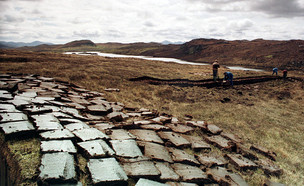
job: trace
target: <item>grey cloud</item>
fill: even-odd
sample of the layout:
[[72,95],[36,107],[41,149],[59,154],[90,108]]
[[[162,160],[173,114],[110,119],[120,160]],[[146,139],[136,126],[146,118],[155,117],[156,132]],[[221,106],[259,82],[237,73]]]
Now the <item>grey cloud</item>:
[[147,20],[144,24],[145,26],[150,27],[154,27],[155,26],[152,22],[148,21]]
[[23,22],[24,20],[24,18],[10,15],[5,15],[3,20],[6,22]]
[[189,21],[189,18],[184,16],[179,16],[175,18],[177,22],[178,21]]
[[[17,0],[20,1],[44,1],[42,0]],[[12,1],[10,0],[0,0],[1,1]]]
[[34,14],[38,15],[43,13],[37,9],[33,9],[35,10],[31,10],[33,11],[30,13]]
[[273,17],[300,17],[304,16],[304,7],[300,5],[299,0],[244,0],[187,0],[188,2],[195,3],[200,3],[204,5],[205,9],[206,10],[211,12],[230,11],[240,11],[238,12],[251,11],[260,12],[264,13]]
[[232,21],[230,24],[230,28],[231,28],[236,31],[241,32],[249,29],[249,28],[253,26],[253,22],[250,20],[245,19],[247,20]]
[[213,12],[222,12],[220,11],[226,12],[247,11],[248,9],[248,3],[252,1],[249,0],[187,0],[188,2],[193,3],[199,3],[202,5],[202,9],[205,9],[206,11]]
[[260,1],[252,1],[252,4],[251,9],[255,11],[260,11],[275,17],[303,17],[304,15],[304,8],[300,6],[299,2],[296,0],[270,0],[264,1],[258,0]]
[[245,1],[247,0],[202,0],[201,2],[207,3],[210,4],[226,4],[238,2]]
[[37,9],[32,9],[34,10],[26,9],[17,7],[15,8],[18,12],[19,11],[24,15],[30,16],[34,15],[32,16],[37,16],[42,17],[43,13],[43,12]]
[[84,20],[84,19],[80,17],[76,17],[71,20],[70,21],[71,23],[76,24],[81,24],[89,22],[87,21],[89,20]]
[[1,3],[1,2],[2,1],[4,0],[1,0],[0,1],[1,4],[0,5],[0,11],[3,12],[9,8],[7,4],[5,3]]
[[100,36],[100,33],[97,31],[74,31],[73,34],[74,37],[90,38],[95,38]]
[[204,4],[206,10],[211,12],[228,11],[240,11],[238,12],[247,11],[253,11],[260,12],[264,13],[273,17],[300,17],[304,16],[304,7],[300,5],[299,0],[259,0],[251,1],[253,0],[186,0],[189,2],[198,2]]
[[121,38],[125,37],[125,34],[117,30],[116,30],[110,29],[112,30],[107,30],[104,35],[107,37],[112,38]]
[[245,1],[247,0],[188,0],[191,1],[197,1],[209,4],[226,4]]
[[192,30],[178,29],[166,29],[162,30],[158,30],[152,33],[154,34],[154,35],[159,37],[160,38],[165,38],[169,40],[174,41],[181,40],[182,37],[184,41],[185,40],[190,40],[195,38],[199,38],[200,37],[196,32],[195,34]]
[[225,35],[222,33],[210,33],[210,38],[223,38]]
[[58,34],[56,37],[56,39],[63,40],[68,40],[70,37],[70,35],[66,35]]
[[193,3],[198,3],[207,5],[211,5],[215,7],[212,8],[217,8],[217,6],[233,4],[242,2],[246,2],[246,1],[250,2],[250,0],[187,0],[188,2]]

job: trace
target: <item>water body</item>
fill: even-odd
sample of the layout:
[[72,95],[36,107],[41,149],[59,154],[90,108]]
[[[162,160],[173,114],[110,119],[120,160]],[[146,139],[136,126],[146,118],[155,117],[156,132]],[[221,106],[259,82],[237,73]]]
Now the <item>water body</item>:
[[[186,61],[174,58],[153,57],[145,56],[126,55],[118,54],[107,53],[95,52],[89,52],[85,53],[81,52],[67,52],[64,54],[69,54],[88,55],[96,55],[105,57],[122,58],[135,58],[148,60],[159,61],[168,62],[172,62],[180,64],[197,65],[209,65],[211,64],[205,63],[199,63]],[[249,68],[236,66],[225,66],[229,69],[236,70],[252,71],[261,72],[265,70]]]

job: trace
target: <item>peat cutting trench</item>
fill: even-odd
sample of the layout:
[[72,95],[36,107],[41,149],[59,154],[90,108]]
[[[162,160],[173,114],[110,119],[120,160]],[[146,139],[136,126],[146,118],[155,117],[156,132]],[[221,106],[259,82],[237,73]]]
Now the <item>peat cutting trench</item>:
[[[178,79],[167,79],[169,80],[164,79],[160,79],[147,76],[143,76],[141,77],[128,79],[131,81],[139,81],[144,82],[155,85],[171,85],[184,87],[188,87],[197,86],[211,88],[221,86],[226,86],[227,83],[223,84],[221,80],[215,82],[213,79],[199,80]],[[246,77],[234,78],[233,80],[233,84],[236,85],[252,84],[254,83],[270,81],[282,79],[284,78],[277,76],[253,76],[251,77]],[[299,81],[304,81],[301,79],[292,77],[288,77],[287,80],[292,81],[298,80]]]

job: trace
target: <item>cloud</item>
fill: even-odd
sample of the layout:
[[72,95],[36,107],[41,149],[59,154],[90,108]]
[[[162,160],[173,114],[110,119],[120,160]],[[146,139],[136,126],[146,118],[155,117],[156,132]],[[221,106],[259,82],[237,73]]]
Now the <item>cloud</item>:
[[11,23],[14,22],[23,22],[24,20],[24,18],[18,16],[10,15],[4,15],[4,17],[3,21]]
[[229,28],[230,28],[234,30],[240,31],[244,31],[249,29],[251,29],[249,28],[253,26],[253,22],[252,21],[248,19],[244,19],[244,20],[233,21],[229,22],[229,26],[228,24]]
[[304,4],[303,0],[247,0],[187,0],[188,2],[193,3],[197,3],[201,5],[206,11],[213,12],[246,12],[251,11],[263,13],[267,15],[274,17],[304,17]]
[[304,7],[296,0],[266,0],[268,1],[260,0],[254,0],[256,1],[252,1],[251,10],[265,13],[274,17],[304,17]]
[[[106,42],[110,41],[114,41],[118,42],[116,41],[126,42],[126,39],[128,39],[128,33],[118,30],[114,29],[110,29],[108,30],[104,30],[101,35],[102,39],[107,38],[107,41]],[[130,38],[130,33],[129,36]]]
[[212,13],[219,12],[230,12],[243,11],[247,11],[248,9],[248,2],[252,1],[250,0],[186,0],[191,3],[195,3],[200,5],[200,9],[203,9],[209,12],[214,12]]
[[146,21],[144,24],[145,26],[150,27],[154,27],[155,26],[154,23],[153,23],[150,21]]
[[304,38],[303,28],[304,22],[303,18],[304,0],[229,0],[143,0],[139,1],[131,0],[127,1],[123,0],[98,0],[94,1],[68,0],[61,1],[57,0],[48,1],[44,0],[0,0],[0,38],[28,41],[41,37],[41,40],[52,42],[64,43],[82,38],[91,39],[97,42],[126,42],[141,41],[145,42],[169,40],[172,41],[185,41],[196,38],[238,39],[273,38],[277,39],[294,38]]
[[245,1],[247,0],[188,0],[186,1],[193,2],[199,2],[209,4],[227,4],[236,2]]
[[100,37],[100,35],[99,31],[95,30],[97,31],[87,30],[84,30],[80,31],[74,31],[73,33],[73,37],[89,38],[96,38]]
[[42,1],[44,0],[18,0],[21,1],[26,1],[24,2],[28,1],[32,1],[35,2],[36,1],[37,2]]

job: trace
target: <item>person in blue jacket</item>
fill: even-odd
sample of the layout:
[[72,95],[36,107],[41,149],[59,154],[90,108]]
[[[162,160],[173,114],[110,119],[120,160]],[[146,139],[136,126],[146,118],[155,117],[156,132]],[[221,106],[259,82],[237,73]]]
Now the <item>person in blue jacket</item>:
[[224,80],[226,80],[230,81],[230,83],[233,87],[233,74],[230,72],[224,72]]
[[276,74],[277,76],[278,74],[278,68],[273,68],[273,72],[272,75]]

